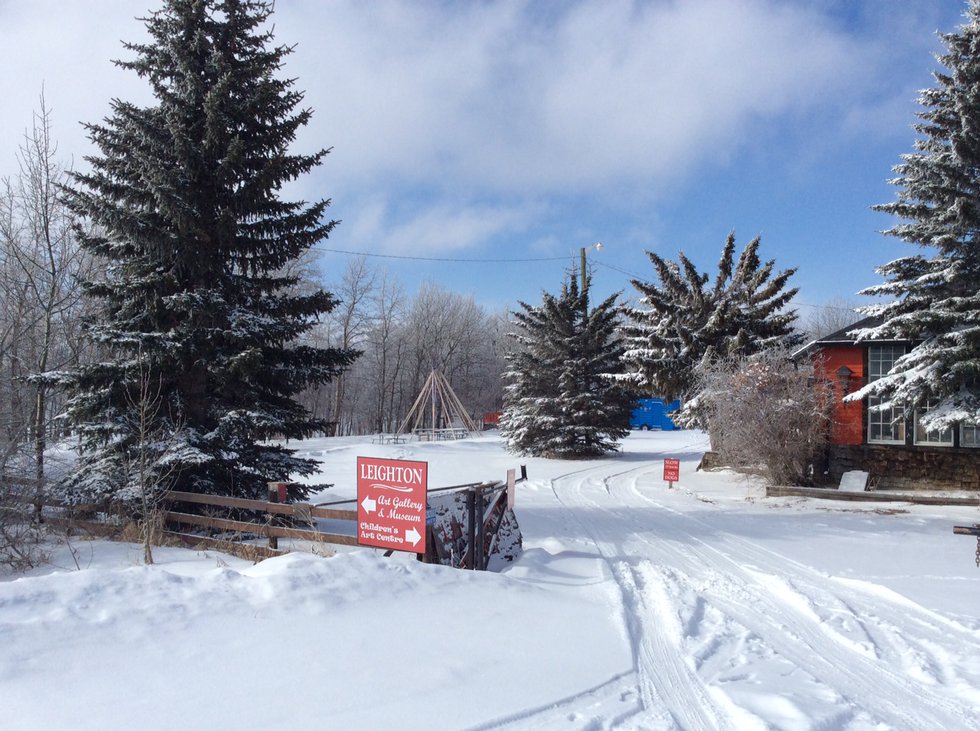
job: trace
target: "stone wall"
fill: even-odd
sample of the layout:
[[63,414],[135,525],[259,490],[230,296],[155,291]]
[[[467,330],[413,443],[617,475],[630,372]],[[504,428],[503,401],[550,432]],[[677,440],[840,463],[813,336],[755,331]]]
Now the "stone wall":
[[830,447],[827,480],[828,484],[838,484],[843,471],[862,470],[869,472],[878,489],[980,490],[980,449],[967,449],[866,445],[834,445]]

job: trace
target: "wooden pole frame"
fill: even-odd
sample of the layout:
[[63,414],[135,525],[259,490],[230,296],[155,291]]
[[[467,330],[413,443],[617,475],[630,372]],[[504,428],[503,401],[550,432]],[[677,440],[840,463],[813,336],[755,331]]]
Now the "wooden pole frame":
[[[430,414],[430,430],[433,434],[439,429],[438,425],[440,416],[450,423],[460,421],[466,431],[472,434],[480,431],[444,375],[434,369],[429,374],[409,412],[397,430],[396,434],[416,433],[425,431],[424,427],[426,412]],[[429,409],[425,407],[427,398]]]

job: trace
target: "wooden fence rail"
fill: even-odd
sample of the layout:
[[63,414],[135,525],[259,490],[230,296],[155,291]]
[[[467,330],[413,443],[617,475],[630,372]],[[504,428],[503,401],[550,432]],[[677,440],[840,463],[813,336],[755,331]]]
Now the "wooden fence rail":
[[163,515],[168,522],[242,533],[252,533],[262,535],[271,538],[288,538],[345,545],[357,545],[357,536],[324,532],[314,529],[292,528],[271,523],[260,523],[169,511],[165,511]]
[[[162,496],[165,501],[190,503],[226,507],[239,508],[280,515],[297,516],[310,515],[315,518],[346,520],[357,520],[357,510],[346,510],[315,506],[307,503],[278,503],[259,500],[174,491],[169,491]],[[352,499],[344,502],[356,502]]]
[[[318,531],[313,522],[316,518],[346,521],[357,521],[357,511],[315,506],[307,503],[282,503],[225,496],[207,495],[177,491],[169,491],[161,498],[171,506],[175,503],[186,503],[216,507],[235,508],[263,513],[268,519],[263,522],[241,520],[188,513],[169,508],[163,512],[166,522],[225,531],[263,535],[269,539],[269,548],[278,549],[278,537],[341,545],[357,545],[356,535]],[[310,524],[309,528],[282,525],[275,523],[275,516],[287,516]]]
[[[159,503],[165,524],[164,535],[195,545],[205,545],[235,552],[245,548],[262,556],[279,555],[277,540],[281,538],[342,545],[358,545],[353,526],[350,534],[317,530],[315,519],[357,522],[357,510],[298,503],[287,504],[269,501],[175,491],[169,491],[161,496]],[[124,528],[121,523],[97,517],[118,514],[119,506],[104,504],[67,505],[49,498],[43,505],[48,509],[41,519],[48,525],[71,531],[80,529],[92,535],[103,536],[117,535]],[[233,533],[262,536],[268,538],[268,548],[212,536],[192,534],[180,530],[189,526]],[[251,520],[190,513],[179,509],[179,504],[190,504],[216,508],[236,509],[256,513],[257,519]],[[5,497],[6,503],[27,509],[36,504],[35,496],[13,492]],[[31,488],[38,483],[34,480],[2,475],[1,479],[10,485]],[[283,518],[291,518],[293,525],[284,524]]]

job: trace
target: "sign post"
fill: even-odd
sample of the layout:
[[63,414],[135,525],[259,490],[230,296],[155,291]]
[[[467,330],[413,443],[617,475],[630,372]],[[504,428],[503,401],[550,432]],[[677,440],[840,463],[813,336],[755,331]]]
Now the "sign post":
[[357,483],[358,545],[425,554],[426,540],[427,463],[423,462],[362,457],[357,457]]
[[680,459],[664,458],[663,479],[669,483],[669,489],[673,489],[673,483],[679,480]]

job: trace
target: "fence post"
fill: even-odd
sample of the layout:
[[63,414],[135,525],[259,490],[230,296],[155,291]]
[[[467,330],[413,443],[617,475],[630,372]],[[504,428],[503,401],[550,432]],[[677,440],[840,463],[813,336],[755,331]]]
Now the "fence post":
[[468,518],[468,528],[467,537],[469,552],[469,560],[466,568],[475,569],[476,563],[476,551],[475,547],[476,541],[476,488],[471,488],[466,491],[466,503]]
[[[268,503],[278,503],[280,492],[280,482],[267,482]],[[268,547],[271,549],[278,549],[278,537],[269,534],[268,541]],[[267,523],[271,528],[274,518],[274,513],[267,513]]]
[[475,502],[476,534],[475,547],[477,551],[475,562],[475,569],[481,571],[486,569],[486,559],[484,551],[485,543],[484,532],[484,515],[485,511],[484,502],[484,495],[483,484],[474,488],[475,496]]

